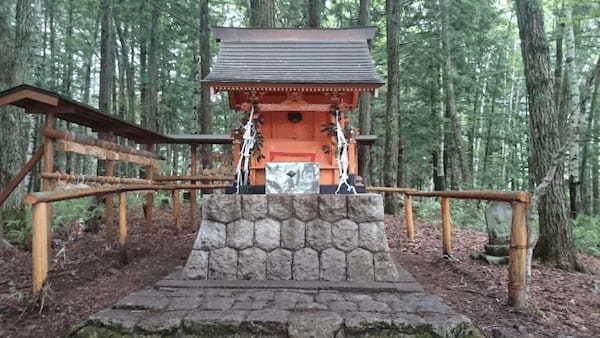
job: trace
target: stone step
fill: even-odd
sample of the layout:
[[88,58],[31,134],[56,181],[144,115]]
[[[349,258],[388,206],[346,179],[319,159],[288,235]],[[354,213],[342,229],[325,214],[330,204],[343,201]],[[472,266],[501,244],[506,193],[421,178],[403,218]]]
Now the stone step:
[[161,336],[210,337],[356,337],[481,337],[478,331],[465,316],[459,314],[443,303],[442,298],[424,294],[420,288],[417,292],[411,283],[374,283],[354,286],[324,282],[303,283],[274,281],[219,281],[187,281],[165,278],[154,288],[143,289],[122,299],[115,305],[97,313],[73,328],[70,335],[76,337],[134,336],[138,337]]

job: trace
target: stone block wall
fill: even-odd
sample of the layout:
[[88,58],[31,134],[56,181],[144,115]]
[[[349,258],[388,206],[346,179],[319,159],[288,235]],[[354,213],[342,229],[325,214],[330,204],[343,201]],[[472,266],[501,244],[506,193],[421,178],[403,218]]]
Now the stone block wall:
[[242,280],[320,280],[329,281],[390,282],[397,281],[398,273],[390,254],[384,227],[383,198],[377,194],[360,194],[356,195],[208,195],[203,202],[201,227],[190,256],[184,269],[185,275],[191,279]]

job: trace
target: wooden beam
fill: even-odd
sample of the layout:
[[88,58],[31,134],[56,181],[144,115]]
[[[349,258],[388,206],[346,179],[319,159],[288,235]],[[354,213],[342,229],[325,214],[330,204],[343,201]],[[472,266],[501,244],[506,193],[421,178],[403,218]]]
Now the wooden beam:
[[[189,209],[191,228],[195,230],[198,229],[196,216],[197,202],[197,190],[190,190],[190,198]],[[191,154],[190,175],[194,177],[197,175],[198,163],[198,146],[194,144],[190,148]],[[197,180],[191,180],[190,183],[192,184],[196,184]]]
[[[54,171],[54,140],[48,137],[43,137],[43,146],[44,150],[42,166],[41,173],[50,173]],[[54,190],[55,186],[55,181],[50,179],[41,179],[41,190],[48,192]],[[47,114],[45,123],[43,127],[49,129],[54,127],[55,121],[55,114]],[[50,223],[53,218],[52,207],[50,204],[46,209],[47,213],[47,218]],[[47,237],[48,245],[50,245],[52,238],[52,232],[50,228],[47,232]]]
[[179,184],[177,185],[121,185],[105,186],[77,189],[58,190],[50,192],[40,192],[28,194],[24,198],[24,203],[31,205],[39,203],[47,203],[79,198],[102,195],[110,193],[112,194],[121,192],[140,191],[159,191],[182,190],[190,190],[195,189],[199,190],[216,189],[224,189],[231,186],[227,184],[210,184],[206,185],[198,184],[194,185],[190,184]]
[[[116,230],[114,222],[114,198],[113,194],[107,194],[104,198],[104,220],[106,227],[105,233],[107,242],[110,243],[114,240],[116,240]],[[104,164],[104,172],[106,176],[114,176],[114,161],[110,160],[106,160],[103,164]],[[113,141],[113,135],[110,133],[102,135],[109,141]]]
[[451,219],[450,202],[449,198],[443,197],[441,200],[441,207],[442,229],[443,251],[443,255],[451,256],[453,252],[452,247]]
[[417,190],[413,188],[405,188],[385,187],[375,187],[371,186],[366,188],[366,191],[371,192],[381,192],[402,193],[408,193],[417,192]]
[[17,174],[6,186],[4,190],[0,192],[0,207],[2,205],[14,190],[35,166],[37,162],[41,159],[44,153],[44,147],[40,146],[38,149],[28,161],[20,170]]
[[511,238],[511,244],[509,254],[509,265],[508,302],[510,306],[521,308],[526,307],[528,302],[527,287],[527,251],[528,243],[527,214],[528,204],[524,203],[512,202],[512,209]]
[[258,104],[258,112],[279,112],[286,111],[309,112],[315,111],[319,112],[324,111],[330,111],[332,107],[332,104],[308,104],[305,102],[300,102],[296,103],[290,102],[291,103],[271,104]]
[[127,199],[126,192],[121,192],[119,195],[119,242],[121,246],[125,246],[127,239],[128,234],[127,223]]
[[181,217],[181,209],[179,191],[177,190],[172,190],[171,197],[172,195],[172,209],[174,220],[175,225],[178,232],[180,232],[182,229],[180,215]]
[[42,128],[42,135],[58,140],[68,141],[84,145],[97,147],[119,153],[135,155],[141,157],[159,160],[164,160],[161,156],[150,151],[139,150],[127,147],[108,140],[102,140],[79,135],[71,132],[62,131],[52,128]]
[[34,206],[32,212],[32,279],[33,293],[36,294],[42,290],[43,286],[47,279],[48,273],[48,230],[49,226],[48,211],[48,203],[39,203]]
[[405,224],[407,236],[409,240],[413,241],[415,238],[415,232],[413,216],[412,198],[413,197],[409,195],[405,195],[404,201],[405,217]]
[[415,190],[405,192],[413,196],[424,197],[442,197],[458,199],[467,199],[488,200],[512,202],[514,201],[519,202],[529,203],[530,198],[530,194],[525,192],[510,192],[488,191],[485,190],[481,191],[474,190],[470,191],[445,191],[423,192]]
[[[151,225],[153,221],[153,215],[154,193],[150,192],[145,195],[145,203],[143,207],[144,219],[147,226]],[[154,166],[149,165],[145,167],[145,179],[152,180],[154,179]],[[147,151],[153,152],[156,148],[155,144],[149,144],[145,146]]]
[[68,152],[80,154],[82,155],[95,157],[101,160],[114,161],[119,161],[129,163],[133,163],[146,166],[160,167],[158,160],[138,155],[110,150],[96,146],[81,144],[73,141],[60,140],[56,141],[57,150],[64,152]]
[[0,106],[9,104],[13,104],[17,102],[22,100],[27,99],[39,102],[48,105],[53,106],[57,106],[59,101],[57,97],[52,96],[43,94],[29,89],[24,89],[26,90],[21,90],[8,95],[4,96],[0,98]]

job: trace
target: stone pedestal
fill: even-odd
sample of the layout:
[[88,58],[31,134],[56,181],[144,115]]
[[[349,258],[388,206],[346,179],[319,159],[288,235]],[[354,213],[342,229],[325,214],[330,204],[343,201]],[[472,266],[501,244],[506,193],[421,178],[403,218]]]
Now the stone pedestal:
[[184,275],[191,279],[244,280],[306,280],[374,282],[393,282],[398,280],[398,271],[390,255],[383,222],[384,218],[382,196],[375,194],[360,194],[356,195],[209,195],[204,199],[202,211],[202,224],[192,252],[184,269]]

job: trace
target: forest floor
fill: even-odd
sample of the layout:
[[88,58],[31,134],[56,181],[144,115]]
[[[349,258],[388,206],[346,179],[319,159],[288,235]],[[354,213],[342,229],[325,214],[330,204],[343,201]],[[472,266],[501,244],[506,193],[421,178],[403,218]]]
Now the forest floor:
[[[468,258],[471,253],[482,250],[487,234],[471,230],[454,229],[455,256],[459,261],[449,262],[441,258],[441,236],[437,226],[417,221],[417,237],[415,242],[406,241],[400,218],[386,217],[388,239],[397,259],[423,285],[427,292],[441,296],[458,311],[466,315],[489,337],[548,337],[571,336],[585,337],[600,336],[600,259],[580,254],[580,259],[594,274],[568,273],[534,263],[529,309],[521,311],[514,310],[506,305],[507,291],[507,266],[493,266]],[[146,227],[140,214],[130,216],[130,230],[128,252],[129,264],[119,265],[119,250],[107,247],[103,234],[84,233],[78,240],[70,241],[55,235],[54,261],[42,307],[31,298],[31,252],[17,250],[0,255],[0,337],[63,337],[70,326],[143,286],[150,286],[186,262],[196,235],[188,229],[178,234],[172,226],[172,219],[168,211],[158,211],[156,223]],[[55,256],[62,247],[66,248],[64,255]]]

